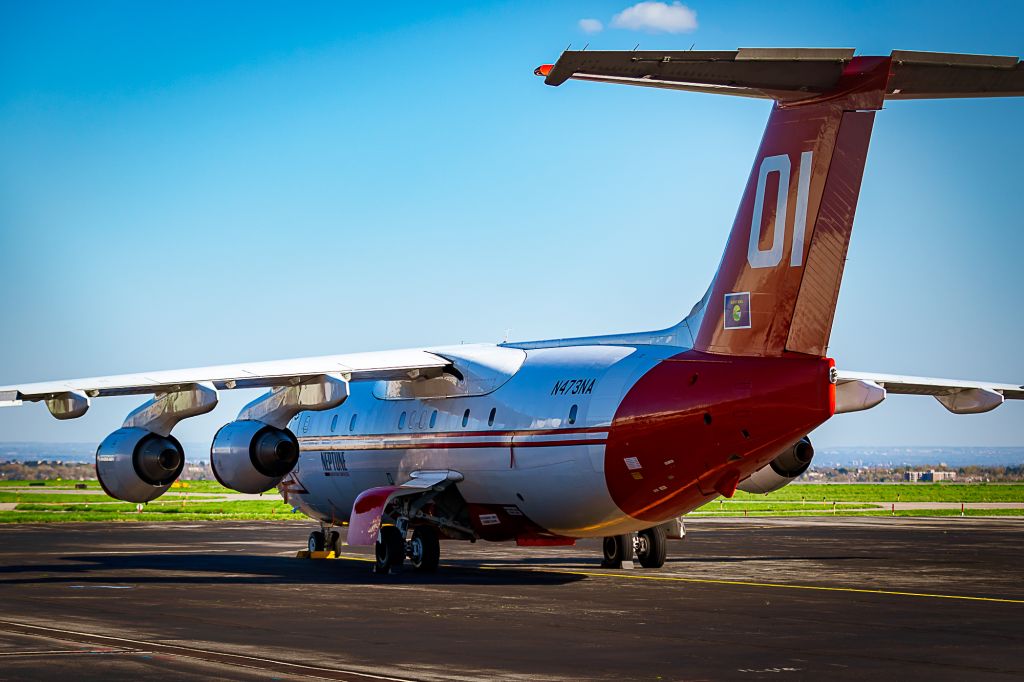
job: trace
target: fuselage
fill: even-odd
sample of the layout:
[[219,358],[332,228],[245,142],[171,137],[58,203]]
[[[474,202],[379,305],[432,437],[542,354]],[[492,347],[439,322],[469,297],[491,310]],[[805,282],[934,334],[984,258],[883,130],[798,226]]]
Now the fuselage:
[[305,514],[329,524],[347,522],[356,496],[366,489],[408,481],[413,471],[452,470],[464,477],[457,487],[468,505],[474,530],[482,539],[499,540],[549,536],[582,537],[619,534],[649,527],[697,508],[758,469],[831,415],[829,361],[816,358],[790,360],[716,357],[673,345],[579,345],[527,349],[505,346],[460,346],[429,349],[452,360],[463,376],[356,384],[346,402],[334,410],[299,413],[290,425],[301,445],[300,463],[280,486],[288,501]]

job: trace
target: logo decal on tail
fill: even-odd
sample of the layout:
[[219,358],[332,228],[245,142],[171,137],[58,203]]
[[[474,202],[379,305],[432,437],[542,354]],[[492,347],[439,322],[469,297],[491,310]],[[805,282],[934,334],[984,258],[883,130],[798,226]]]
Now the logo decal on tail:
[[[748,247],[748,262],[751,268],[766,268],[778,266],[782,259],[791,172],[791,162],[788,154],[764,157],[759,168]],[[797,267],[802,266],[813,152],[807,151],[800,154],[796,211],[794,219],[792,247],[790,266]],[[765,194],[768,176],[773,173],[779,173],[775,215],[770,223],[771,247],[762,251],[759,242],[765,204]],[[783,239],[778,238],[777,227],[779,220],[783,221]]]
[[730,293],[725,295],[724,310],[724,329],[745,329],[751,327],[750,304],[750,292],[741,292],[739,293]]

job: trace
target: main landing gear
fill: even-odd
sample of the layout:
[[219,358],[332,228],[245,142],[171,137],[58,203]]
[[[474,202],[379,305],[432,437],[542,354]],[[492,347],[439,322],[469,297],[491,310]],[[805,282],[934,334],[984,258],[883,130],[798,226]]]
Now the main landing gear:
[[620,568],[632,565],[634,558],[645,568],[660,568],[665,564],[667,553],[667,534],[665,526],[658,526],[635,533],[605,537],[603,543],[604,559],[601,566],[607,568]]
[[438,567],[440,555],[439,535],[436,529],[430,526],[419,526],[414,530],[412,538],[408,545],[407,553],[411,563],[416,570],[423,572],[434,572]]
[[439,534],[433,526],[416,526],[413,531],[411,540],[406,543],[405,534],[397,526],[388,524],[381,526],[375,548],[375,573],[385,574],[398,572],[407,557],[415,570],[426,573],[433,572],[438,568],[440,554]]

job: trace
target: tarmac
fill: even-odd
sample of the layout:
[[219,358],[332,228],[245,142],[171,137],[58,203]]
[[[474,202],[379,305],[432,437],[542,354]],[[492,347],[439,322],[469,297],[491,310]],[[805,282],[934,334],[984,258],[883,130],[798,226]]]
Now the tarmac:
[[1022,679],[1024,670],[1024,563],[1021,559],[1023,518],[810,518],[691,519],[685,541],[672,543],[663,569],[601,570],[599,541],[581,541],[574,547],[519,547],[509,544],[443,542],[442,566],[437,574],[373,575],[365,548],[347,548],[338,560],[297,559],[313,524],[286,522],[24,524],[0,526],[0,680],[197,680],[201,679],[464,680],[634,679],[638,680],[765,679]]

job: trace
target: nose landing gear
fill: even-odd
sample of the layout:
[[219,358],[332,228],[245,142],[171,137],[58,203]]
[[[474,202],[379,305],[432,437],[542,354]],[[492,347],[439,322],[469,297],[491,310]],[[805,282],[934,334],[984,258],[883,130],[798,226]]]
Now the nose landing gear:
[[307,546],[309,552],[333,551],[336,555],[339,554],[342,547],[340,533],[335,530],[331,530],[322,527],[322,530],[314,531],[309,535]]

